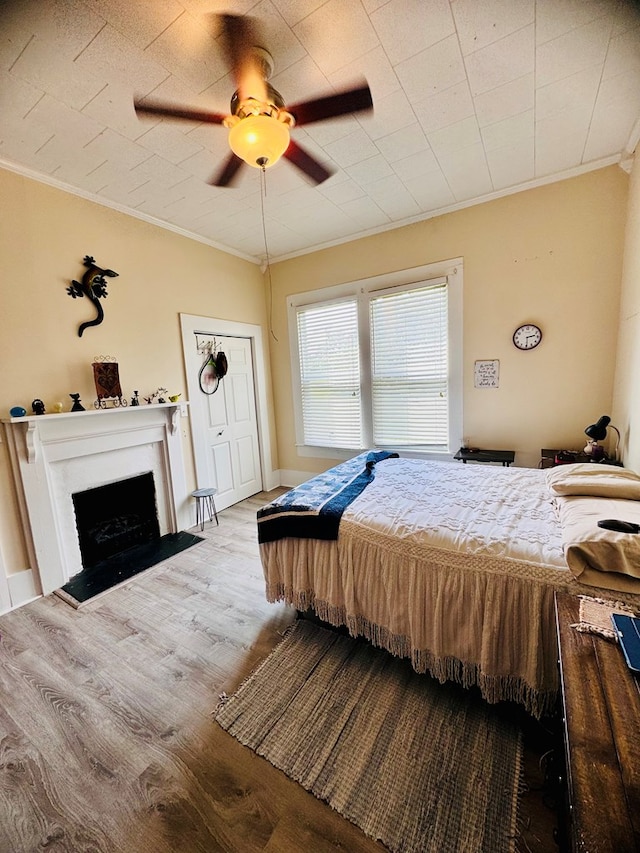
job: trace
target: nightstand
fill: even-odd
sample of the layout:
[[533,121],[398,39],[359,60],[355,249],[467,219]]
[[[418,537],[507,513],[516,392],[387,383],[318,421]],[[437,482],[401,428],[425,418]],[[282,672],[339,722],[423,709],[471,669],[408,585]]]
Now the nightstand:
[[[591,456],[580,451],[568,451],[576,454],[572,462],[579,463],[591,463],[597,465],[611,465],[619,467],[624,467],[621,461],[609,459],[603,459],[598,461],[594,461]],[[561,453],[562,449],[541,449],[541,455],[540,462],[538,467],[544,469],[554,467],[559,464],[567,464],[555,462],[557,454]]]
[[508,467],[514,462],[515,452],[511,451],[460,448],[453,458],[464,463],[470,461],[488,463],[500,463],[504,467]]

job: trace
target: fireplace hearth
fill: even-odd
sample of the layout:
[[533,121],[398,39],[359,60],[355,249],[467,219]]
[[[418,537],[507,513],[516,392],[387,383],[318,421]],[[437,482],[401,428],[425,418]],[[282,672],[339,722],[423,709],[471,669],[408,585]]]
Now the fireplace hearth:
[[130,548],[81,571],[55,592],[60,597],[76,608],[130,580],[144,571],[202,541],[204,538],[185,531],[177,533],[171,533]]

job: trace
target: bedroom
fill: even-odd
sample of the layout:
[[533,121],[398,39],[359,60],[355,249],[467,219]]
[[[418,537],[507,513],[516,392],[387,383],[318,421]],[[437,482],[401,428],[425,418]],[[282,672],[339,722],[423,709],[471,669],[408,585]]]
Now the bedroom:
[[[521,457],[521,464],[535,465],[541,446],[580,447],[585,426],[607,411],[622,432],[626,467],[640,471],[639,405],[636,393],[640,371],[637,348],[640,257],[640,179],[637,168],[630,174],[614,164],[376,235],[279,262],[272,265],[273,313],[270,325],[266,283],[259,264],[177,234],[7,169],[0,174],[3,203],[1,235],[2,315],[11,334],[2,335],[2,417],[12,407],[41,397],[49,408],[75,391],[85,402],[94,399],[90,365],[96,353],[117,355],[127,394],[148,394],[161,385],[186,397],[178,314],[185,313],[260,325],[269,344],[271,454],[266,465],[272,484],[291,483],[324,468],[331,460],[298,457],[294,441],[285,295],[358,279],[379,272],[460,256],[465,259],[464,386],[465,434],[480,446],[513,447]],[[20,522],[5,446],[0,461],[0,544],[3,610],[23,604],[33,596],[35,587],[20,531]],[[88,252],[120,273],[110,284],[103,326],[79,340],[76,326],[86,318],[86,308],[64,294],[69,282],[82,273],[81,259]],[[510,341],[513,328],[533,314],[545,330],[545,345],[534,353],[517,354]],[[471,370],[475,359],[500,358],[502,386],[494,391],[474,390]],[[188,476],[195,487],[192,450],[187,429],[183,444]]]

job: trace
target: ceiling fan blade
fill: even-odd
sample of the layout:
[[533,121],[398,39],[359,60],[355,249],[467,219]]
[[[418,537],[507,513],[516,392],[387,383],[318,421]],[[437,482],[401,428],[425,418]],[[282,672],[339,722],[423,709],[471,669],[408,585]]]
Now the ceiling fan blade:
[[230,185],[233,181],[238,171],[243,164],[243,160],[231,152],[231,153],[217,174],[210,179],[209,183],[214,186],[224,187]]
[[145,101],[135,100],[134,105],[136,112],[143,115],[152,115],[183,120],[221,124],[227,116],[207,110],[202,110],[194,108],[182,108],[178,106],[167,103],[150,100]]
[[373,109],[373,103],[369,86],[365,82],[363,86],[320,98],[298,103],[287,107],[287,111],[293,115],[298,126],[346,114]]
[[334,173],[314,158],[292,139],[284,155],[289,160],[318,184],[330,177]]
[[242,61],[247,52],[256,44],[253,19],[251,17],[231,14],[218,14],[221,31],[221,41],[228,63],[235,72],[237,63]]
[[263,102],[267,100],[267,90],[263,63],[257,50],[258,42],[252,17],[227,14],[221,14],[220,19],[222,34],[221,41],[237,87],[240,101],[252,98]]

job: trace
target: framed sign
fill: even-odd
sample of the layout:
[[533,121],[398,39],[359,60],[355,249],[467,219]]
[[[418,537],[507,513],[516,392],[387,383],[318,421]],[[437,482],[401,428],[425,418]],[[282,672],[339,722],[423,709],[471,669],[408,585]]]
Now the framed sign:
[[474,366],[474,388],[499,388],[499,360],[476,360]]

